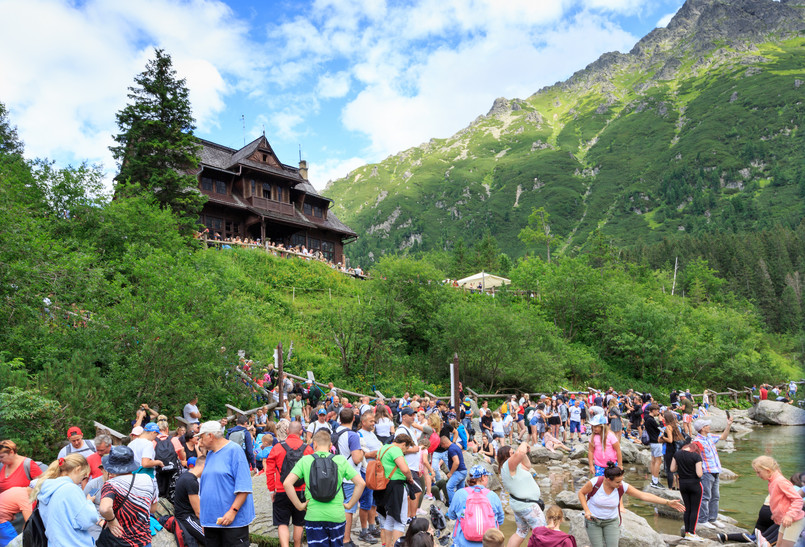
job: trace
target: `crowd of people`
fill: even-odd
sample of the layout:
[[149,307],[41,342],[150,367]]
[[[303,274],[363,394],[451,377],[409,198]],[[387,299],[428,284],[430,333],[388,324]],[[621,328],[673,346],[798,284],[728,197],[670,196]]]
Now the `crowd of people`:
[[[289,395],[282,407],[265,406],[231,420],[204,420],[195,395],[182,410],[184,424],[171,433],[167,417],[143,403],[136,408],[127,445],[115,445],[107,432],[87,440],[78,426],[67,429],[67,442],[50,465],[41,465],[19,454],[13,440],[0,441],[0,547],[15,539],[26,522],[39,522],[50,545],[110,545],[149,546],[153,532],[163,526],[175,532],[186,545],[249,545],[249,526],[255,516],[253,493],[255,475],[264,476],[281,547],[302,547],[302,530],[311,547],[354,547],[353,526],[359,523],[357,538],[365,544],[404,547],[432,547],[444,525],[444,518],[454,521],[452,536],[442,539],[442,545],[518,547],[530,536],[529,547],[577,545],[575,538],[559,529],[565,517],[559,506],[545,508],[529,455],[535,445],[571,453],[586,446],[589,478],[577,492],[592,547],[617,546],[620,537],[624,495],[682,512],[686,541],[701,541],[696,530],[724,528],[718,517],[720,461],[716,444],[728,436],[732,417],[721,434],[711,434],[707,400],[696,401],[689,390],[672,390],[667,406],[659,404],[650,393],[608,390],[512,397],[495,409],[460,392],[460,404],[453,408],[443,400],[406,393],[400,398],[343,397],[331,384],[323,390],[311,381],[304,385],[277,376],[272,367],[254,371],[254,363],[243,360],[243,368],[269,390],[281,383]],[[801,546],[805,518],[801,474],[786,480],[774,458],[761,456],[752,463],[758,477],[769,482],[769,495],[753,535],[717,534],[722,541],[775,541],[779,547]],[[643,491],[625,481],[621,442],[646,444],[651,452],[650,489]],[[505,514],[499,493],[489,489],[490,474],[497,472],[517,529],[507,541],[499,529]],[[173,503],[173,517],[154,518],[162,499]],[[651,493],[665,488],[680,491],[681,501]],[[444,513],[434,503],[428,512],[421,507],[425,500],[442,502]],[[660,471],[665,467],[667,486],[660,484]],[[467,454],[486,463],[467,462]]]

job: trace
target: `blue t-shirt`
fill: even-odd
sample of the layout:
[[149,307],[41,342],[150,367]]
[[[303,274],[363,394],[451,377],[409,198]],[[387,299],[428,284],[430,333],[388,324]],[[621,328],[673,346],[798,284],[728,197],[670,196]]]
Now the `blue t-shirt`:
[[466,471],[466,467],[463,458],[463,452],[455,443],[451,443],[447,450],[448,457],[447,460],[448,460],[447,465],[448,469],[452,468],[453,462],[453,457],[458,455],[459,461],[459,465],[456,471]]
[[462,449],[466,450],[468,445],[468,435],[466,429],[463,424],[459,424],[457,428],[458,434],[462,445]]
[[248,492],[248,496],[228,528],[236,528],[249,525],[253,521],[255,514],[252,494],[252,481],[249,466],[244,452],[241,447],[230,441],[216,452],[209,451],[199,485],[200,509],[200,520],[203,527],[225,528],[215,522],[222,517],[232,506],[237,493]]

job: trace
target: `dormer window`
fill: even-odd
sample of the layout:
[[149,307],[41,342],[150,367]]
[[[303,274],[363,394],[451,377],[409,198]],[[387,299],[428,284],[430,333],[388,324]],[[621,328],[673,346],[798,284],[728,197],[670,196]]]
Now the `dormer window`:
[[268,157],[266,153],[262,154],[262,160],[263,162],[267,162]]
[[323,216],[322,208],[318,206],[314,206],[313,209],[313,215],[318,218],[322,218]]
[[312,215],[312,207],[310,203],[304,203],[303,208],[304,214],[308,215],[308,216]]
[[221,194],[227,194],[227,186],[226,182],[222,181],[215,181],[215,187],[216,193]]

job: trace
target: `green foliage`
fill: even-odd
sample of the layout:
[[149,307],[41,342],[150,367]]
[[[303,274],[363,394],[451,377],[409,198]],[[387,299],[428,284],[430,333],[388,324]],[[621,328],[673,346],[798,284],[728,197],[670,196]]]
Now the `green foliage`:
[[65,421],[63,412],[58,402],[43,396],[37,389],[25,390],[15,387],[7,387],[0,394],[0,438],[13,440],[17,444],[19,453],[48,463],[54,459],[53,455],[57,450],[59,440],[63,438]]
[[537,208],[535,207],[528,219],[528,225],[521,230],[517,237],[528,246],[532,245],[545,244],[547,251],[547,262],[551,261],[550,254],[551,242],[553,239],[551,232],[549,221],[550,215],[546,212],[544,207]]
[[163,207],[168,207],[182,218],[186,228],[191,228],[195,223],[206,198],[196,190],[197,182],[196,177],[186,172],[198,168],[200,147],[193,135],[194,124],[186,81],[182,79],[177,80],[170,56],[161,49],[155,49],[155,59],[148,61],[145,71],[134,78],[136,86],[130,87],[128,96],[131,102],[117,114],[117,124],[121,132],[113,138],[119,144],[110,148],[120,169],[117,179],[118,190],[129,192],[146,191],[152,193]]

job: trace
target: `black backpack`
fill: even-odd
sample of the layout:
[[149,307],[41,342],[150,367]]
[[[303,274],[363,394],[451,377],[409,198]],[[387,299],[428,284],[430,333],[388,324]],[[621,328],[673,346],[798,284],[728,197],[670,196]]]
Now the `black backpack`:
[[[283,483],[287,477],[291,472],[296,464],[302,457],[307,446],[306,444],[302,443],[298,449],[291,449],[289,445],[284,441],[280,443],[286,453],[280,471],[280,479]],[[304,485],[304,480],[300,478],[294,483],[294,487],[298,487]]]
[[180,466],[180,462],[171,439],[168,438],[163,440],[157,440],[155,448],[155,459],[163,462],[164,466],[165,467],[157,469],[157,472],[162,473],[174,473]]
[[338,466],[334,461],[334,455],[330,454],[324,456],[314,453],[307,486],[313,499],[320,502],[325,503],[332,501],[337,494],[342,484],[338,471]]
[[32,513],[25,525],[23,532],[23,536],[22,541],[23,547],[46,547],[48,543],[47,537],[45,531],[45,526],[42,520],[38,506]]

